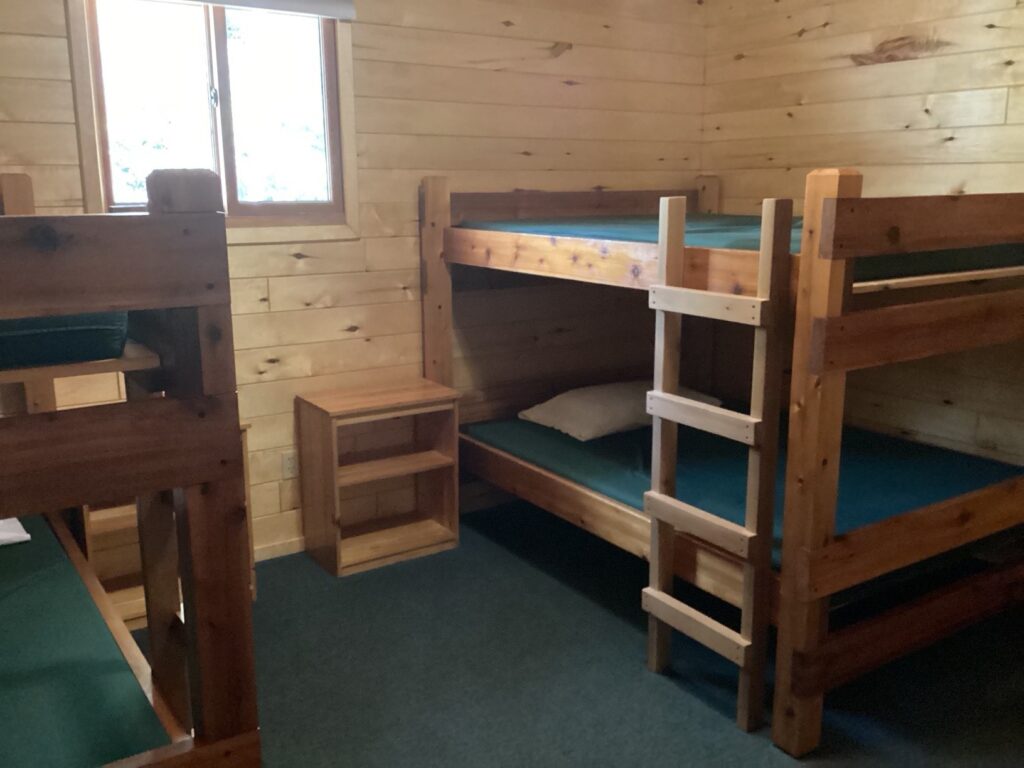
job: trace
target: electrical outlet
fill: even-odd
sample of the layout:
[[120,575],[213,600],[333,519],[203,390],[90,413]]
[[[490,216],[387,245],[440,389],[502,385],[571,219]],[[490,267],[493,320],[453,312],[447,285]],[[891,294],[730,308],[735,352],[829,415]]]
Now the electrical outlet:
[[281,459],[282,473],[283,479],[292,478],[298,476],[298,463],[296,451],[289,451],[282,454]]

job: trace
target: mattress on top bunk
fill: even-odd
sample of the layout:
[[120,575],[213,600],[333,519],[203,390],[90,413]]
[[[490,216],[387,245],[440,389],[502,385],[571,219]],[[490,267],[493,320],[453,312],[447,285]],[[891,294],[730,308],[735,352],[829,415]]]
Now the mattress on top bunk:
[[0,370],[81,362],[121,357],[127,338],[127,313],[115,312],[10,320],[0,320]]
[[[1024,474],[1022,468],[849,427],[843,433],[836,532],[842,533]],[[644,493],[650,489],[652,437],[650,427],[583,442],[548,427],[515,419],[463,425],[463,431],[472,438],[550,471],[629,506],[642,509]],[[748,449],[739,443],[687,427],[680,427],[676,495],[685,502],[741,525],[744,519]],[[779,461],[772,557],[776,565],[780,563],[785,466],[785,450]]]
[[46,766],[54,768],[89,768],[168,744],[168,738],[75,569],[44,518],[34,517],[22,520],[32,541],[0,547],[0,764],[7,768]]
[[[1024,266],[1024,243],[968,249],[955,249],[891,257],[857,259],[854,266],[854,276],[857,281],[865,281],[992,268]],[[459,228],[548,236],[651,243],[658,242],[658,218],[654,216],[627,216],[623,217],[592,217],[461,222]],[[760,249],[760,216],[690,213],[686,217],[685,242],[690,247],[753,250]],[[793,222],[791,251],[798,252],[801,240],[802,218],[796,217]]]

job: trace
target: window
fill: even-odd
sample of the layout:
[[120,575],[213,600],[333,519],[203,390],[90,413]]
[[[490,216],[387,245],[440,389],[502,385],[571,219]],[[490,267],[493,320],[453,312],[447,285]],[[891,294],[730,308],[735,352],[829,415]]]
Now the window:
[[106,193],[111,210],[132,210],[146,205],[145,178],[156,168],[208,168],[221,173],[228,216],[341,222],[344,216],[335,22],[294,14],[199,5],[168,0],[94,0],[94,23],[98,52],[97,100],[100,117]]

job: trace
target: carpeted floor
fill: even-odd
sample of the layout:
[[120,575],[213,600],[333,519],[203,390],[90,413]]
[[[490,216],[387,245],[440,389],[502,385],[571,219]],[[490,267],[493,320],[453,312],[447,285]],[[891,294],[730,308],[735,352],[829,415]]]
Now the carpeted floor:
[[[777,766],[798,764],[771,745],[767,728],[750,736],[733,727],[736,669],[689,641],[677,640],[675,674],[661,677],[644,670],[645,621],[637,597],[647,578],[644,563],[536,509],[517,504],[464,516],[461,547],[454,551],[341,579],[329,577],[302,554],[260,564],[255,626],[265,765],[269,768],[332,766],[446,766]],[[1016,766],[1024,765],[1024,612],[1018,611],[982,625],[834,692],[830,697],[824,742],[811,765]]]

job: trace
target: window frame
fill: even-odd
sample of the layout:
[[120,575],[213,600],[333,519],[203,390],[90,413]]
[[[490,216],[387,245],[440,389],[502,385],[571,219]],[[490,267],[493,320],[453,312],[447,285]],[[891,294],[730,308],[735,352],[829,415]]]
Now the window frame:
[[[346,142],[352,138],[343,126],[344,110],[339,73],[344,72],[342,56],[352,56],[341,35],[342,24],[332,19],[320,19],[321,51],[327,155],[331,196],[329,201],[294,201],[243,202],[238,200],[236,161],[235,161],[225,14],[224,6],[207,4],[205,8],[207,57],[210,83],[217,92],[217,103],[210,106],[215,170],[221,177],[228,227],[261,227],[319,225],[347,225],[354,230],[355,218],[346,203],[353,189],[349,176],[354,170],[347,167],[351,154]],[[110,213],[144,212],[146,205],[117,203],[112,200],[112,169],[108,134],[98,19],[97,0],[85,0],[88,19],[96,129],[103,198]]]

